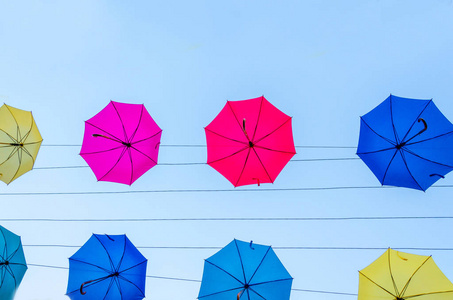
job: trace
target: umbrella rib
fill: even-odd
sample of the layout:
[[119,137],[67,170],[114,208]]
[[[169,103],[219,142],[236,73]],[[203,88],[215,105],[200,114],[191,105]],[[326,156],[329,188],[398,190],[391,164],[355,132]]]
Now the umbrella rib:
[[211,130],[207,128],[205,128],[205,130],[217,135],[221,137],[231,141],[240,143],[246,145],[248,145],[248,143],[241,141],[230,138],[220,134]]
[[243,289],[242,285],[241,287],[229,289],[227,290],[215,292],[207,295],[200,296],[198,297],[199,299],[202,298],[211,296],[216,295],[223,293],[232,291],[237,290]]
[[[112,286],[114,281],[115,281],[115,278],[114,277],[110,277],[110,282],[105,294],[103,298],[103,300],[105,300],[106,299],[109,292]],[[122,298],[121,291],[118,287],[119,292],[120,290],[121,300]]]
[[272,179],[263,163],[260,158],[258,154],[254,148],[252,148],[259,161],[263,168],[266,173],[266,174],[271,182],[273,183],[274,180]]
[[222,158],[212,161],[208,162],[208,164],[210,164],[215,163],[220,161],[231,157],[249,148],[247,145],[245,148],[244,146],[244,148],[237,151],[236,152]]
[[249,150],[252,148],[247,148],[249,149],[241,171],[239,176],[236,182],[235,186],[237,186],[241,178],[246,166],[249,156],[251,151]]
[[[207,260],[204,261],[206,262],[217,268],[225,273],[236,280],[242,285],[245,284],[233,275],[217,265]],[[241,287],[242,289],[242,286]]]
[[124,236],[124,243],[123,252],[121,256],[120,260],[117,267],[114,268],[115,272],[119,272],[119,270],[121,266],[125,253],[126,249],[126,236]]
[[135,135],[137,132],[142,120],[144,109],[144,105],[141,105],[141,111],[139,121],[136,128],[130,138],[128,142],[131,142],[135,136]]
[[424,189],[423,189],[415,178],[410,170],[408,165],[403,151],[400,151],[401,156],[406,167],[412,179],[413,179],[420,189],[424,191]]
[[123,121],[113,101],[111,101],[112,105],[114,108],[119,118],[121,125],[123,129],[124,137],[126,142],[129,142],[127,134],[125,128]]
[[[432,100],[428,100],[430,101],[428,102],[420,113],[414,121],[403,138],[401,141],[404,141],[411,130],[416,122],[417,121],[421,118],[420,117],[426,109],[428,106],[428,105],[432,103]],[[416,134],[416,135],[406,141],[407,142],[408,142],[412,139],[416,137],[419,134]]]
[[72,258],[70,258],[70,260],[84,264],[92,266],[97,268],[107,273],[109,273],[112,271],[107,269],[106,269],[98,265],[91,263],[87,262]]
[[131,146],[132,145],[148,140],[154,137],[162,132],[162,130],[159,130],[158,132],[151,136],[138,141],[131,142]]
[[283,279],[278,279],[264,282],[260,282],[255,284],[249,284],[249,286],[256,286],[266,284],[277,282],[285,281],[289,280],[293,280],[293,278],[287,278]]
[[[18,142],[16,139],[7,132],[2,129],[0,129],[0,131],[4,132],[13,142]],[[1,144],[3,144],[2,142]]]
[[82,155],[97,154],[104,153],[115,150],[120,149],[124,147],[125,149],[125,146],[124,145],[120,145],[120,146],[113,148],[105,150],[98,151],[94,152],[80,153]]
[[153,159],[143,152],[132,146],[130,147],[135,150],[145,156],[149,159],[154,163],[157,164],[157,162]]
[[18,154],[18,159],[19,161],[18,166],[15,173],[14,172],[14,177],[13,175],[12,179],[16,179],[15,178],[17,175],[20,169],[20,167],[22,163],[22,151],[18,151],[20,150],[18,146],[17,152]]
[[387,148],[379,150],[373,151],[356,153],[357,155],[362,154],[372,154],[386,151],[390,150],[394,150],[397,148],[393,147],[391,148]]
[[391,266],[390,251],[388,251],[388,259],[387,257],[388,263],[389,271],[392,282],[394,287],[395,293],[399,296],[400,294],[398,290],[398,288],[394,279]]
[[[116,270],[115,266],[111,257],[110,254],[105,246],[101,241],[97,235],[94,235],[102,247],[104,248],[105,252],[107,255],[108,256],[111,268],[112,269],[107,272],[110,273],[111,271],[112,270]],[[107,236],[108,238],[108,235]]]
[[395,151],[395,152],[392,157],[387,166],[386,170],[382,179],[382,184],[384,184],[385,178],[387,175],[387,171],[388,173],[389,168],[395,157],[398,152],[399,151]]
[[6,266],[5,270],[6,268],[6,270],[11,276],[14,281],[14,285],[16,289],[17,287],[17,281],[13,271],[12,270],[10,266]]
[[101,180],[111,172],[117,165],[126,152],[127,151],[127,147],[124,147],[124,148],[117,161],[112,167],[112,168],[103,175],[99,180]]
[[393,131],[397,144],[400,144],[401,141],[399,140],[397,132],[394,124],[393,111],[393,105],[392,105],[393,103],[391,95],[390,96],[390,114],[391,120]]
[[406,148],[403,150],[419,158],[432,163],[447,167],[453,168],[453,166],[452,166],[445,164],[434,161],[423,157],[410,150]]
[[254,146],[255,148],[259,148],[265,150],[281,153],[288,154],[297,154],[294,152],[285,151],[281,150],[277,150],[261,146],[255,144]]
[[6,107],[10,113],[14,120],[16,124],[17,133],[18,135],[15,140],[18,141],[21,139],[19,137],[20,133],[19,125],[17,121],[17,120],[14,115],[10,109],[10,108],[7,104]]
[[142,264],[147,262],[147,260],[145,260],[137,264],[126,269],[121,270],[121,273],[126,272]]
[[271,248],[270,246],[269,246],[266,252],[262,258],[259,264],[252,275],[248,281],[249,282],[245,282],[248,284],[250,283],[257,272],[258,270],[261,266],[264,260],[269,252]]
[[386,292],[390,295],[394,297],[396,297],[396,295],[395,295],[377,283],[368,277],[360,271],[359,270],[359,274],[360,274],[365,278],[367,279],[378,287],[382,289],[382,290]]
[[409,296],[405,296],[404,299],[406,299],[418,297],[427,295],[431,295],[447,293],[453,293],[453,290],[447,290],[449,291],[444,291],[430,292],[418,294]]
[[119,143],[122,143],[122,140],[119,138],[115,136],[103,129],[102,129],[99,127],[92,124],[88,121],[85,121],[85,123],[103,132],[107,134],[116,140],[113,140]]
[[35,125],[33,117],[30,111],[31,123],[30,128],[25,135],[21,138],[21,142],[25,141],[28,137],[31,132],[31,129],[32,131],[34,125]]
[[245,275],[244,265],[242,259],[241,254],[239,250],[239,248],[237,244],[237,240],[236,239],[234,240],[235,244],[238,254],[241,265],[242,270],[243,272],[244,280],[244,284],[247,284],[247,279]]
[[412,145],[424,142],[438,138],[448,135],[453,133],[453,131],[449,131],[449,132],[444,133],[434,137],[428,138],[424,140],[418,141],[417,142],[407,143],[406,146]]
[[420,269],[423,265],[424,266],[427,261],[432,258],[430,255],[429,257],[425,259],[421,265],[416,269],[410,277],[407,282],[403,288],[401,292],[401,296],[404,296],[404,294],[406,291],[410,282],[415,275]]
[[[374,129],[370,127],[368,123],[361,117],[362,122],[374,133],[381,138],[391,144],[395,146],[398,145],[395,142],[377,133]],[[392,125],[393,127],[393,122]]]
[[252,288],[250,286],[248,290],[248,296],[250,300],[250,290],[254,292],[256,295],[265,300],[267,299],[264,297]]
[[248,142],[250,142],[250,139],[247,134],[245,130],[245,128],[243,128],[234,111],[232,107],[231,106],[230,101],[227,101],[228,105],[228,106],[231,110],[231,112],[232,112],[235,119],[236,119],[237,123],[241,130],[241,132],[243,132],[245,137],[247,138]]
[[146,295],[144,293],[144,291],[143,291],[133,282],[123,276],[119,275],[118,278],[123,280],[131,284],[137,288],[142,294],[142,296]]
[[261,97],[260,107],[259,109],[257,121],[255,127],[252,138],[251,140],[254,141],[256,133],[258,126],[258,124],[260,120],[262,108],[264,100],[263,101],[264,96]]
[[255,141],[254,140],[254,144],[255,144],[261,141],[269,136],[274,133],[282,127],[292,119],[291,117],[287,117],[289,118],[285,121],[279,126],[274,130],[267,134],[261,138]]

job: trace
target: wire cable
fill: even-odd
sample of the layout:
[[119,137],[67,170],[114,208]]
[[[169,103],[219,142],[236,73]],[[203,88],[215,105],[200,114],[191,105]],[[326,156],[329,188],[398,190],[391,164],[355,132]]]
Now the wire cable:
[[[328,161],[341,161],[356,160],[360,160],[360,158],[356,157],[349,157],[347,158],[324,158],[302,159],[293,159],[289,161],[292,162],[307,162]],[[81,166],[58,166],[36,167],[32,168],[36,170],[55,169],[64,169],[85,168],[89,168],[88,164]],[[181,163],[158,163],[158,166],[178,166],[199,165],[207,165],[207,163],[203,162],[185,162]]]
[[384,216],[386,217],[378,216],[373,217],[369,216],[357,217],[257,217],[237,217],[201,218],[118,218],[80,219],[45,218],[0,218],[0,222],[185,222],[189,221],[200,222],[218,222],[216,221],[225,222],[236,221],[240,222],[245,221],[323,221],[361,221],[365,220],[374,221],[401,220],[453,220],[453,216]]
[[[297,289],[293,288],[292,291],[303,292],[318,293],[329,294],[342,295],[353,296],[357,296],[357,294],[339,292],[329,291],[312,290],[304,289]],[[201,283],[201,280],[183,278],[173,277],[156,276],[150,275],[146,275],[147,278],[159,279],[170,280],[179,281],[192,282]],[[49,265],[35,264],[26,264],[29,265],[27,266],[48,268],[57,269],[69,270],[69,268],[67,267],[53,266]]]
[[[272,246],[273,249],[278,250],[356,250],[360,251],[367,250],[386,250],[390,247],[325,247],[303,246]],[[136,246],[137,249],[143,249],[166,250],[218,250],[224,248],[219,246]],[[433,251],[453,251],[453,248],[445,248],[423,247],[391,247],[392,249],[396,250],[400,250]],[[51,244],[24,244],[23,247],[29,247],[52,248],[80,248],[80,245],[73,245]]]
[[[355,149],[358,147],[356,146],[339,146],[331,145],[333,146],[327,145],[296,145],[295,148],[318,149]],[[159,147],[171,147],[192,148],[205,148],[208,146],[201,144],[160,144]],[[80,147],[83,145],[79,144],[43,144],[40,146],[45,147]]]

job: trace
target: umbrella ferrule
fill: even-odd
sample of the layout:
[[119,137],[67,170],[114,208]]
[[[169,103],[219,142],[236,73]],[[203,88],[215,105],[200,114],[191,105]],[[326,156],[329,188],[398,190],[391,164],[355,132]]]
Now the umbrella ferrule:
[[22,143],[10,143],[11,146],[23,147],[25,145]]
[[123,145],[129,148],[132,146],[131,143],[123,142],[122,143]]
[[254,147],[254,143],[251,141],[249,141],[249,145],[251,148]]
[[0,262],[0,265],[9,265],[9,261],[3,261],[5,262]]
[[402,143],[396,145],[396,149],[398,149],[398,150],[405,146],[406,144],[406,142],[402,142]]

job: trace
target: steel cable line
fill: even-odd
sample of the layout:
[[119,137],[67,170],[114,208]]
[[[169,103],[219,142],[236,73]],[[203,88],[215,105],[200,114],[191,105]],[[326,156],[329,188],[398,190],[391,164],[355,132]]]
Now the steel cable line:
[[[361,251],[366,250],[388,250],[389,247],[326,247],[304,246],[272,246],[273,249],[280,250],[355,250]],[[136,246],[137,249],[143,249],[166,250],[218,250],[224,248],[219,246]],[[435,251],[453,251],[453,248],[419,247],[392,247],[392,249],[396,250],[400,250]],[[50,244],[49,244],[24,244],[23,247],[53,248],[79,248],[83,246],[79,245]]]
[[[293,288],[292,291],[301,292],[319,293],[328,294],[342,295],[351,296],[357,296],[357,294],[339,292],[331,291],[311,290],[305,289],[299,289]],[[170,280],[179,281],[192,282],[201,283],[201,280],[183,278],[173,277],[158,276],[150,275],[146,275],[147,278],[159,279]],[[30,264],[29,262],[28,266],[36,267],[49,268],[54,269],[69,270],[69,268],[67,267],[53,266],[49,265],[35,264]]]
[[[296,145],[295,148],[318,149],[355,149],[358,147],[356,146],[340,146],[332,145],[334,146],[326,145]],[[162,144],[158,147],[173,147],[178,148],[176,147],[187,148],[205,148],[208,146],[201,144]],[[80,147],[83,145],[79,144],[42,144],[41,147]]]
[[[358,157],[345,157],[343,158],[322,158],[300,159],[293,159],[289,161],[292,162],[307,162],[328,161],[341,161],[356,160],[360,160],[360,158]],[[66,169],[85,168],[89,168],[89,166],[87,165],[83,165],[79,166],[55,166],[39,167],[35,167],[32,169],[36,170],[57,169]],[[203,162],[185,162],[187,163],[181,162],[183,163],[159,163],[156,165],[161,166],[174,166],[195,165],[208,165],[207,163]]]
[[376,217],[368,216],[354,216],[352,217],[223,217],[201,218],[116,218],[80,219],[46,218],[0,218],[0,222],[185,222],[190,221],[199,222],[197,221],[205,222],[224,221],[228,222],[233,221],[359,221],[368,220],[372,221],[389,220],[453,220],[453,216],[374,216]]
[[[389,186],[332,186],[330,187],[311,187],[289,188],[272,188],[254,189],[250,188],[222,189],[177,189],[155,190],[138,190],[116,191],[91,191],[69,192],[24,192],[0,193],[0,196],[40,196],[63,195],[96,195],[119,194],[129,194],[152,193],[216,193],[220,192],[229,193],[256,192],[279,192],[312,191],[346,190],[369,189],[394,189],[399,187]],[[439,185],[435,186],[431,186],[431,188],[448,188],[453,187],[453,185]]]

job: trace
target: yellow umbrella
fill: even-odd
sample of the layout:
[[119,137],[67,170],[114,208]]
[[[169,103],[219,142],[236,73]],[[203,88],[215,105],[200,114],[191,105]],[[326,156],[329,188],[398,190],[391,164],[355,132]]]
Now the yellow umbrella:
[[437,266],[431,256],[425,256],[406,253],[397,251],[389,248],[387,251],[371,264],[359,272],[359,285],[358,300],[382,300],[391,299],[402,300],[406,299],[435,300],[449,300],[453,299],[453,284],[442,272]]
[[31,112],[18,109],[4,104],[0,109],[0,180],[8,184],[20,176],[32,169],[42,141],[42,139],[34,120]]

